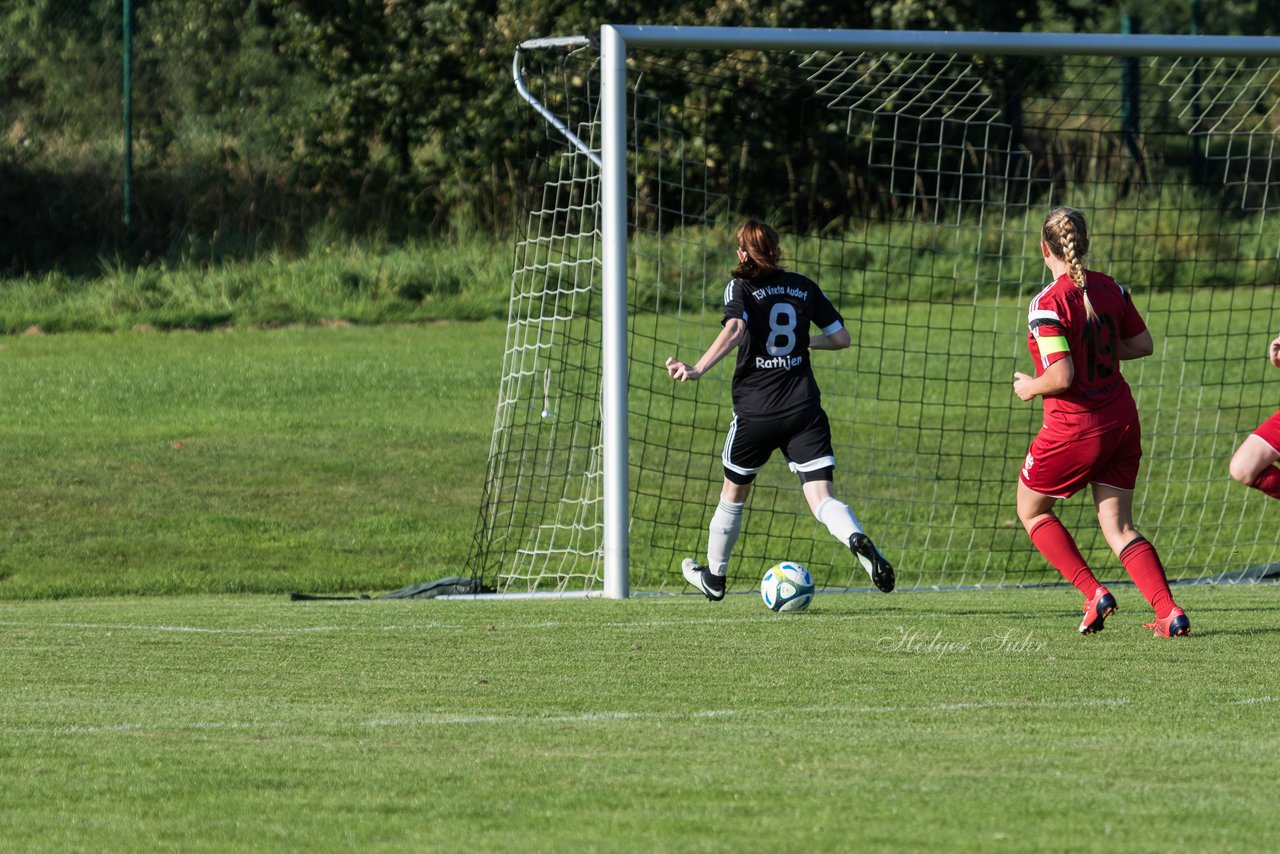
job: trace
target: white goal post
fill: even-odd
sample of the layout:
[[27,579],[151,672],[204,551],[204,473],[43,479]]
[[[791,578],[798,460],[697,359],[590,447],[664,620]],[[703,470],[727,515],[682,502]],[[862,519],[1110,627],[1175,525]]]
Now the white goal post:
[[[1255,296],[1232,298],[1227,305],[1255,323],[1242,330],[1239,354],[1232,345],[1229,359],[1227,356],[1205,356],[1214,365],[1207,373],[1197,368],[1198,375],[1234,371],[1250,347],[1260,353],[1264,342],[1258,340],[1268,328],[1273,337],[1280,327],[1280,296],[1277,296],[1276,260],[1280,259],[1280,241],[1266,229],[1267,218],[1280,210],[1280,37],[1183,36],[1182,35],[1067,35],[1058,33],[911,32],[911,31],[740,29],[666,26],[602,26],[598,41],[586,38],[540,39],[526,42],[516,51],[514,77],[517,88],[549,125],[552,133],[561,136],[579,165],[567,167],[566,177],[558,178],[557,201],[545,207],[553,213],[543,218],[563,223],[570,221],[573,241],[595,254],[589,263],[598,269],[587,274],[583,290],[597,289],[599,329],[581,336],[587,346],[599,346],[600,362],[598,400],[589,404],[579,422],[590,421],[592,408],[598,416],[598,434],[587,440],[588,452],[571,452],[588,460],[591,473],[567,475],[576,508],[572,522],[552,521],[544,526],[574,533],[545,535],[559,542],[563,536],[571,536],[573,557],[567,561],[552,554],[560,550],[516,544],[509,551],[493,550],[492,543],[520,539],[524,534],[493,504],[504,500],[521,501],[521,489],[510,478],[524,463],[512,463],[512,429],[568,432],[558,413],[552,414],[553,371],[538,359],[551,346],[541,326],[531,333],[534,324],[515,307],[531,301],[525,286],[528,276],[551,275],[547,270],[562,264],[554,274],[560,281],[552,290],[558,295],[566,292],[564,266],[579,264],[546,258],[521,263],[519,259],[513,287],[512,330],[509,333],[504,392],[500,395],[486,494],[477,535],[473,572],[503,590],[572,590],[576,588],[611,598],[625,598],[632,592],[632,469],[649,463],[638,460],[632,443],[632,376],[638,370],[631,349],[634,332],[629,310],[638,262],[630,247],[636,232],[635,206],[639,205],[634,145],[645,145],[634,123],[650,120],[638,117],[636,82],[630,61],[635,53],[681,55],[689,52],[719,57],[750,50],[763,53],[791,53],[809,64],[809,88],[819,87],[832,107],[850,115],[860,110],[858,128],[848,119],[849,148],[863,146],[858,156],[874,158],[878,151],[897,158],[910,139],[894,137],[887,142],[876,122],[895,122],[895,133],[907,122],[899,120],[903,114],[916,123],[914,133],[921,134],[922,116],[935,120],[926,107],[917,112],[896,113],[893,98],[922,97],[926,94],[951,111],[944,121],[961,121],[955,114],[962,110],[983,114],[983,134],[1005,117],[991,118],[992,109],[976,96],[955,95],[961,85],[981,89],[982,75],[973,71],[980,63],[970,62],[966,71],[953,72],[954,57],[1171,59],[1173,68],[1163,79],[1171,81],[1159,98],[1179,87],[1176,99],[1198,102],[1203,85],[1206,99],[1220,99],[1207,105],[1202,116],[1197,102],[1194,116],[1161,119],[1174,129],[1191,126],[1190,155],[1179,151],[1178,156],[1192,156],[1197,164],[1205,157],[1224,171],[1221,181],[1202,181],[1210,195],[1237,206],[1229,215],[1235,219],[1213,235],[1218,243],[1232,243],[1248,255],[1250,269],[1258,271],[1229,284],[1232,288],[1249,288]],[[897,218],[911,241],[932,246],[940,233],[931,229],[941,224],[955,233],[971,232],[983,247],[978,255],[1001,256],[999,275],[991,276],[986,269],[973,272],[972,297],[937,293],[938,285],[932,285],[927,300],[938,312],[965,312],[966,301],[1000,319],[1001,331],[988,346],[985,338],[976,346],[993,348],[992,355],[982,351],[983,366],[988,358],[1017,360],[1017,321],[1009,320],[1025,310],[1026,293],[1015,282],[1025,278],[1026,289],[1043,283],[1035,266],[1009,260],[1023,255],[1022,231],[1031,220],[1024,218],[1032,210],[1043,213],[1050,201],[1059,202],[1066,186],[1081,186],[1089,179],[1101,187],[1078,194],[1095,200],[1108,198],[1104,185],[1115,182],[1115,172],[1102,169],[1100,178],[1083,178],[1070,165],[1043,179],[1032,177],[1030,172],[1013,174],[1014,169],[1030,169],[1020,158],[1027,143],[1017,140],[993,145],[992,150],[1001,149],[1005,172],[997,175],[984,143],[977,145],[963,132],[944,145],[951,146],[946,154],[938,154],[938,164],[923,178],[895,162],[887,166],[882,185],[858,191],[874,198],[876,192],[894,197],[893,213],[880,215],[886,221]],[[549,105],[526,88],[524,58],[533,51],[599,51],[585,68],[598,76],[598,95],[587,94],[587,114],[570,116],[568,107]],[[1162,445],[1158,429],[1168,422],[1171,430],[1183,429],[1192,445],[1198,444],[1220,457],[1224,443],[1238,438],[1241,425],[1262,412],[1242,391],[1250,385],[1234,378],[1225,381],[1239,385],[1231,400],[1233,423],[1209,427],[1205,416],[1190,414],[1197,400],[1180,398],[1170,415],[1144,420],[1144,429],[1153,434],[1147,454],[1172,453],[1174,461],[1183,459],[1183,444]],[[702,241],[705,244],[715,239],[704,234],[731,227],[735,218],[767,211],[740,211],[735,203],[707,189],[712,183],[701,173],[683,165],[698,159],[687,154],[682,141],[676,156],[684,159],[669,170],[677,175],[669,179],[659,166],[659,177],[652,181],[661,188],[671,186],[672,194],[704,193],[708,214],[698,221],[661,222],[663,233],[683,229],[679,242]],[[836,215],[828,224],[814,220],[792,229],[791,256],[818,273],[814,276],[829,291],[828,280],[852,281],[877,263],[858,255],[855,237],[820,245],[802,261],[799,247],[809,234],[838,228],[851,232],[860,227],[852,215]],[[958,454],[957,470],[980,469],[976,489],[994,494],[998,477],[987,470],[1004,467],[1010,454],[1019,459],[1033,433],[1027,429],[1029,422],[1021,415],[1002,420],[1011,438],[997,449],[986,448],[966,457],[966,452],[953,453],[945,443],[969,441],[962,436],[945,439],[936,453],[940,463],[935,467],[943,473]],[[917,585],[944,588],[950,584],[1025,584],[1051,580],[1049,576],[1011,574],[1005,563],[964,556],[958,569],[939,556],[939,570],[920,574]],[[1162,488],[1168,495],[1177,492],[1159,519],[1138,522],[1152,529],[1152,540],[1161,544],[1161,525],[1190,525],[1191,496],[1205,484],[1225,482],[1225,460],[1218,460],[1220,472],[1210,467],[1201,472],[1198,464],[1185,466],[1197,471],[1174,486],[1158,481],[1139,488]],[[935,524],[935,515],[923,523],[921,507],[937,501],[926,496],[914,498],[892,511],[873,505],[865,510],[865,522],[874,529],[879,515],[902,516],[901,531],[918,529],[922,523],[926,534],[941,540],[926,547],[941,552],[965,541],[962,531],[977,524],[964,518],[952,528]],[[711,497],[719,486],[714,462],[695,466],[679,461],[658,464],[668,469],[660,481],[672,490],[669,500],[696,506],[715,500]],[[1149,178],[1155,147],[1140,139],[1125,138],[1142,173],[1134,178],[1135,194],[1150,197],[1153,217],[1182,215],[1183,202],[1161,201],[1161,193],[1172,198],[1172,190]],[[695,358],[719,327],[715,307],[701,307],[702,340],[674,333],[655,320],[654,352],[644,351],[644,363],[652,362],[658,350],[678,342],[683,356]],[[896,421],[881,422],[874,416],[867,429],[888,426],[898,432],[925,418],[936,400],[890,400],[885,395],[849,408],[868,408],[878,403],[897,406]],[[910,313],[921,302],[916,285],[907,285],[893,307],[880,304],[868,291],[856,291],[851,284],[843,306],[846,316],[855,315],[854,303],[873,305],[887,317],[899,310]],[[1247,511],[1238,512],[1230,522],[1243,527],[1271,524],[1274,530],[1275,512],[1262,506],[1263,498],[1245,495],[1244,487],[1223,494],[1252,503]],[[1196,301],[1216,298],[1199,292],[1199,282],[1177,293],[1171,284],[1166,310],[1172,331],[1184,303],[1192,316],[1201,310]],[[1237,534],[1231,543],[1223,542],[1221,552],[1238,554],[1245,565],[1266,559],[1265,546],[1251,533]],[[865,496],[848,480],[859,464],[838,454],[837,489],[862,516]],[[1131,378],[1142,409],[1144,379],[1162,401],[1180,381],[1159,373],[1158,367]],[[727,280],[728,263],[721,259],[717,268],[700,256],[693,266],[703,266],[693,287],[717,292]],[[660,563],[675,555],[677,548],[698,556],[704,546],[705,516],[673,539],[681,540],[671,553],[659,556]],[[666,568],[647,565],[645,588],[677,589],[677,559]],[[1003,199],[991,196],[989,189],[968,190],[965,162],[983,161],[977,181],[993,184],[993,178],[1001,179]],[[541,405],[543,423],[519,424],[519,417],[512,414],[511,403],[524,399]],[[559,257],[565,237],[529,234],[528,244]],[[915,350],[904,344],[902,352],[881,361],[900,367],[904,385],[914,375],[910,362]],[[507,573],[504,565],[512,561],[511,553],[554,565],[549,568]],[[716,396],[720,406],[728,405],[724,385],[691,403],[701,419]],[[653,297],[658,309],[674,301],[684,309],[702,300],[691,292]],[[918,81],[891,91],[885,82],[891,74],[901,75],[900,68],[910,65]],[[544,471],[558,467],[549,463],[540,438],[524,453]],[[884,261],[886,278],[922,279],[921,267],[909,267],[904,273],[893,266],[893,260]],[[568,313],[556,307],[536,322],[565,328],[572,322]],[[1137,226],[1116,234],[1138,246],[1149,236]],[[688,433],[673,434],[669,429],[652,443],[670,447],[686,438]],[[999,498],[983,502],[976,516],[994,521]],[[873,439],[859,447],[863,456],[878,457],[886,447]],[[774,543],[762,542],[757,564],[778,541],[786,542],[789,532],[767,535]],[[697,477],[706,490],[674,485],[677,476]],[[815,528],[797,527],[796,539],[820,539],[824,535]],[[1073,139],[1053,152],[1055,156],[1068,157],[1072,146],[1083,147],[1086,143]],[[1090,108],[1064,98],[1054,113]],[[914,585],[911,561],[902,564],[905,587]],[[885,250],[891,260],[894,254],[916,251],[912,243]],[[1226,404],[1209,394],[1202,403],[1221,412]],[[976,554],[986,535],[972,537],[965,548]],[[826,582],[829,587],[854,586],[845,575]],[[886,550],[906,545],[901,534],[887,539]],[[964,377],[967,389],[977,389],[979,379],[975,372]],[[921,198],[908,197],[933,180],[939,189],[921,192]],[[1192,573],[1196,578],[1212,577],[1212,570],[1203,565]],[[1037,562],[1037,556],[1026,545],[1023,557],[1028,566]],[[716,460],[719,448],[703,448],[701,457]],[[1012,506],[1013,469],[1009,469],[1007,503]],[[1102,245],[1103,257],[1114,262],[1116,249]],[[536,338],[532,357],[523,348],[529,335]],[[663,157],[676,150],[676,143],[661,142]],[[1121,107],[1106,107],[1108,120],[1119,118]],[[763,567],[753,565],[743,578],[757,578]],[[659,392],[644,392],[650,412]],[[935,148],[933,140],[916,145],[917,153]],[[916,321],[906,317],[893,322],[910,329]],[[992,535],[1003,544],[1012,540],[1006,531]],[[1205,310],[1221,315],[1221,302]],[[670,585],[660,577],[667,570],[673,575]],[[1249,368],[1248,384],[1261,374]],[[556,570],[554,564],[578,567],[567,571]],[[549,484],[539,479],[536,491],[544,491]],[[1195,88],[1188,96],[1186,81],[1193,79]],[[774,559],[795,558],[791,553],[773,555]],[[938,85],[939,73],[953,85]],[[670,405],[674,412],[685,404],[678,400]],[[893,69],[862,73],[873,66]],[[947,278],[942,272],[933,275],[933,282]],[[1214,270],[1226,263],[1215,256]],[[731,146],[717,143],[716,151],[722,152]],[[1209,117],[1220,124],[1207,130]],[[1146,217],[1146,210],[1136,210],[1135,218]],[[962,189],[940,189],[945,182]],[[1017,210],[1010,214],[1012,191]],[[872,103],[868,91],[884,101]],[[987,422],[981,430],[999,431]],[[703,469],[711,471],[711,479],[700,476]],[[921,482],[944,475],[921,476]],[[951,134],[950,125],[936,133]],[[869,84],[868,75],[882,74]],[[980,412],[982,401],[970,404]],[[582,71],[564,75],[576,79]],[[727,376],[732,366],[720,366]],[[563,508],[551,514],[563,518]],[[991,376],[990,383],[999,383],[1002,379]],[[933,487],[937,495],[951,494]],[[661,215],[667,208],[654,204]],[[708,153],[704,159],[709,163],[715,158]],[[1183,420],[1195,422],[1184,429]],[[873,161],[868,168],[883,168]],[[724,423],[706,426],[723,429]],[[825,394],[829,382],[821,380]],[[1223,123],[1238,122],[1234,129]],[[598,191],[588,187],[598,181]],[[658,511],[655,520],[667,517]],[[889,62],[867,57],[891,58]],[[1193,71],[1184,73],[1180,63]],[[665,264],[660,250],[658,264]],[[1104,235],[1094,239],[1105,244]]]

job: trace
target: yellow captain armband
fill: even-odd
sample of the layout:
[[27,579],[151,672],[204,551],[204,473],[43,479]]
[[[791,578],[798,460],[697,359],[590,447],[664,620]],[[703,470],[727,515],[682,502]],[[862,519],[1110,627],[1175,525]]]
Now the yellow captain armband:
[[1037,339],[1041,357],[1048,357],[1060,353],[1069,351],[1067,339],[1063,336],[1045,336]]

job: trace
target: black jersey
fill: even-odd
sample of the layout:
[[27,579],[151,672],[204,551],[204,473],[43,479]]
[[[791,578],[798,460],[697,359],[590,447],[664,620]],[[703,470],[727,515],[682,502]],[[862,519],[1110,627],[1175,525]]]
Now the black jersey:
[[747,337],[740,346],[732,386],[734,412],[746,417],[767,418],[783,417],[819,403],[820,395],[811,367],[809,347],[811,322],[828,335],[843,327],[843,319],[815,282],[800,274],[779,270],[758,279],[734,279],[726,286],[724,296],[724,322],[737,317],[746,321]]

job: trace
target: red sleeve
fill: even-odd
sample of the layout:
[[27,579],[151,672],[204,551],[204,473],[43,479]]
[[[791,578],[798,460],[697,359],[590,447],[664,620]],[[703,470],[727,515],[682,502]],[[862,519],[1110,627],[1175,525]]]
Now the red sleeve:
[[1029,336],[1029,348],[1037,365],[1037,377],[1053,363],[1072,356],[1069,349],[1054,350],[1040,345],[1041,338],[1054,339],[1069,339],[1063,316],[1068,310],[1067,306],[1057,298],[1056,294],[1041,295],[1028,314]]

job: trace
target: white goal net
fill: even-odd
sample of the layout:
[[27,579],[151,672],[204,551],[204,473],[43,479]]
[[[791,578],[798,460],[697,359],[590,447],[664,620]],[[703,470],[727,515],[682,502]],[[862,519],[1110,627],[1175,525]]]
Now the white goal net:
[[[674,384],[662,365],[667,355],[694,362],[720,329],[721,295],[734,263],[734,228],[745,217],[765,218],[783,234],[783,264],[816,280],[844,315],[854,346],[813,359],[836,443],[835,488],[897,567],[900,587],[1040,584],[1061,580],[1031,545],[1013,510],[1017,472],[1039,423],[1040,405],[1021,403],[1010,390],[1014,370],[1028,371],[1026,303],[1048,280],[1038,249],[1039,224],[1051,206],[1070,203],[1090,218],[1091,264],[1129,287],[1156,340],[1154,356],[1124,365],[1142,415],[1145,452],[1135,505],[1137,527],[1159,548],[1173,580],[1231,580],[1265,576],[1280,560],[1275,503],[1229,479],[1226,463],[1242,438],[1280,405],[1280,378],[1263,357],[1280,319],[1280,40],[1131,38],[1132,56],[1101,40],[991,34],[982,47],[925,43],[900,32],[893,48],[836,44],[768,49],[758,32],[738,49],[721,39],[704,48],[629,47],[626,68],[626,388],[611,393],[604,366],[605,237],[602,219],[601,53],[593,39],[529,42],[516,56],[517,83],[529,96],[528,212],[519,222],[507,339],[484,497],[471,572],[502,591],[601,590],[606,577],[605,469],[609,395],[625,395],[627,499],[621,515],[629,590],[681,589],[680,558],[702,556],[722,476],[720,451],[731,416],[729,360],[696,383]],[[824,589],[867,586],[864,573],[811,515],[781,457],[764,468],[751,497],[730,572],[730,589],[754,586],[766,567],[784,558],[806,564]],[[1058,507],[1100,579],[1124,580],[1083,493]]]

